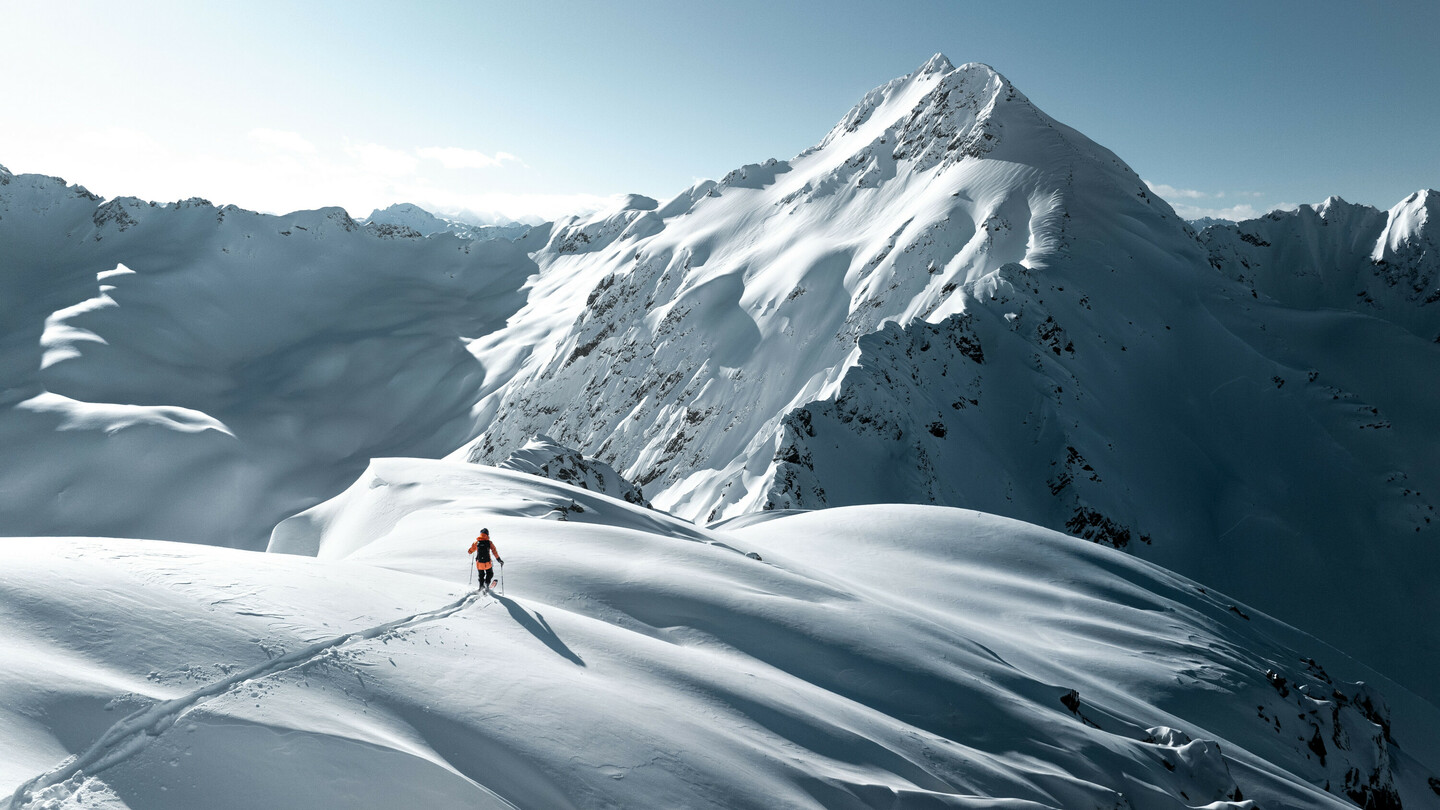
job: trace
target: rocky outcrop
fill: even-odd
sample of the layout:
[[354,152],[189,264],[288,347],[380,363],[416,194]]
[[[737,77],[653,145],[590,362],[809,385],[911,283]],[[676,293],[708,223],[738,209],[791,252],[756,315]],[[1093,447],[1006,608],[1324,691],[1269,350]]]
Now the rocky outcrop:
[[559,444],[547,436],[537,435],[498,466],[503,468],[556,480],[649,508],[651,504],[645,498],[641,489],[628,481],[605,462],[584,456],[579,452]]

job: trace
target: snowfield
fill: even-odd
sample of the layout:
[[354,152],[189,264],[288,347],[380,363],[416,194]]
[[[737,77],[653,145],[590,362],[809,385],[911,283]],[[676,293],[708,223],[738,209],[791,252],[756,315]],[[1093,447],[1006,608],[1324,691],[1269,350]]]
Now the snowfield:
[[[318,555],[266,554],[145,540],[0,540],[0,604],[8,631],[0,640],[0,787],[18,807],[748,807],[1267,808],[1435,806],[1429,780],[1440,766],[1440,712],[1330,647],[1225,596],[1114,550],[1004,518],[937,506],[861,506],[750,521],[733,531],[708,531],[600,494],[514,472],[455,462],[379,459],[347,493],[278,528],[273,549]],[[483,524],[508,562],[504,597],[468,593],[466,546]]]
[[440,456],[471,436],[471,407],[480,395],[486,371],[462,340],[495,331],[524,301],[519,289],[536,267],[513,242],[391,234],[359,225],[340,208],[270,216],[193,199],[164,206],[124,197],[106,202],[57,178],[12,174],[0,167],[0,441],[7,462],[0,466],[0,519],[5,534],[125,536],[261,548],[276,522],[344,489],[374,456]]
[[[55,177],[0,174],[0,809],[333,807],[684,808],[1440,808],[1440,541],[1440,193],[1421,190],[1387,212],[1338,200],[1195,232],[1115,154],[1045,114],[994,69],[936,58],[873,90],[814,148],[698,183],[665,202],[633,194],[612,210],[535,226],[471,226],[401,203],[358,223],[338,207],[272,217],[196,199],[167,204],[99,197]],[[477,594],[465,549],[486,526],[509,565],[502,594]]]

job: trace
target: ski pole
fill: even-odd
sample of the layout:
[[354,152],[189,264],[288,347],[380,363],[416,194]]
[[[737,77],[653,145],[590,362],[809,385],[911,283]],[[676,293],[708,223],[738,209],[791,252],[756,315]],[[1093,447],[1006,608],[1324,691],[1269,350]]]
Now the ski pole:
[[[467,590],[471,582],[475,571],[474,566],[470,564],[470,574],[467,575]],[[468,560],[467,563],[468,566]]]
[[504,582],[504,562],[499,563],[500,573],[500,595],[505,595]]

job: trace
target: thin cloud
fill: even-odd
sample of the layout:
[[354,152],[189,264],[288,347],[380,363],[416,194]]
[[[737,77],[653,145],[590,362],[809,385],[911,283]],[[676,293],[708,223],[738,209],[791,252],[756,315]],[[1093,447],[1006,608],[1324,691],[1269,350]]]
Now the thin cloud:
[[1257,218],[1263,213],[1250,204],[1243,204],[1221,208],[1202,207],[1183,203],[1172,203],[1172,207],[1181,218],[1188,220],[1193,220],[1209,218],[1236,221],[1240,221]]
[[294,132],[263,128],[255,128],[248,133],[248,137],[263,147],[276,151],[312,155],[317,152],[315,145],[299,134]]
[[485,192],[477,193],[452,191],[436,187],[411,186],[395,188],[397,199],[393,202],[412,202],[433,213],[479,224],[488,224],[513,220],[534,224],[615,207],[625,195],[613,195],[538,193]]
[[415,153],[421,158],[437,161],[447,169],[479,169],[497,167],[509,162],[521,162],[518,157],[508,152],[498,151],[492,156],[479,151],[455,147],[428,147],[419,149]]
[[358,163],[364,170],[385,176],[398,177],[413,175],[419,166],[419,159],[408,152],[373,143],[356,143],[347,141],[343,148],[344,153]]
[[1238,199],[1261,200],[1266,196],[1263,192],[1251,191],[1219,191],[1211,192],[1182,188],[1146,180],[1145,184],[1153,193],[1170,202],[1177,214],[1187,220],[1210,218],[1238,221],[1257,218],[1272,210],[1287,210],[1296,207],[1290,204],[1262,207],[1246,202],[1227,206],[1220,202]]
[[[441,215],[463,214],[464,219],[481,222],[518,221],[536,223],[613,207],[621,197],[552,190],[545,194],[491,189],[479,193],[469,173],[453,171],[437,160],[420,156],[421,149],[393,147],[362,140],[312,140],[298,133],[266,128],[246,130],[198,145],[176,143],[172,132],[109,126],[86,130],[60,127],[4,133],[5,165],[13,171],[59,175],[106,196],[131,195],[150,200],[169,201],[197,196],[272,214],[339,204],[357,218],[397,202],[412,202]],[[507,152],[484,156],[505,165],[524,163]]]
[[1178,188],[1165,184],[1157,184],[1146,180],[1145,183],[1151,191],[1167,200],[1180,199],[1204,199],[1217,196],[1196,190]]

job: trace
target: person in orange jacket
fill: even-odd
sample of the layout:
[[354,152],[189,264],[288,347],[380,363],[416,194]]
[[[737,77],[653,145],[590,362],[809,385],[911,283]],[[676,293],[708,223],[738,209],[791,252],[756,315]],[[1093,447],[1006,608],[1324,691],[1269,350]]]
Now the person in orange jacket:
[[485,590],[491,583],[493,576],[492,554],[495,561],[503,565],[503,560],[498,553],[498,549],[490,539],[488,528],[483,528],[479,535],[469,549],[469,553],[475,556],[481,591]]

